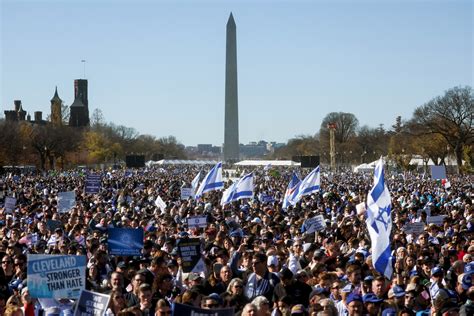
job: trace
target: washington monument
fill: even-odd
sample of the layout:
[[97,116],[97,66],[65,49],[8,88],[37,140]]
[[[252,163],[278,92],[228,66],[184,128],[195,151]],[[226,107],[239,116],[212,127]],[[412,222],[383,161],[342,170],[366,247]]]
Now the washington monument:
[[235,161],[239,160],[239,138],[238,115],[238,95],[237,72],[236,32],[236,25],[232,13],[231,13],[228,20],[226,30],[226,62],[225,85],[225,125],[224,146],[223,151],[224,157],[224,161]]

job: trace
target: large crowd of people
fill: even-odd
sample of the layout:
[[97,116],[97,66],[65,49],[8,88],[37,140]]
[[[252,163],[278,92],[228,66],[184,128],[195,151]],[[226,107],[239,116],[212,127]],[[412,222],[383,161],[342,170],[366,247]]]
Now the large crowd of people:
[[[47,311],[41,300],[30,296],[27,284],[27,262],[29,254],[56,254],[83,255],[87,257],[86,290],[111,295],[106,315],[171,315],[176,304],[209,310],[233,310],[234,315],[315,315],[320,316],[351,315],[474,315],[474,189],[472,176],[449,176],[450,187],[423,174],[385,174],[392,202],[391,258],[394,271],[390,279],[378,272],[372,263],[371,244],[363,212],[355,206],[366,201],[367,195],[373,184],[373,175],[369,173],[331,172],[321,168],[321,189],[286,209],[282,209],[283,198],[294,169],[256,167],[237,170],[238,174],[254,171],[255,179],[254,199],[244,199],[225,206],[220,205],[222,191],[214,191],[204,194],[201,199],[181,200],[181,187],[188,187],[201,167],[172,166],[152,169],[98,171],[88,171],[101,175],[101,191],[97,194],[84,194],[85,175],[77,171],[38,175],[29,174],[17,175],[6,174],[0,178],[0,315],[47,315]],[[144,228],[144,241],[141,256],[123,257],[109,254],[107,232],[111,228]],[[178,245],[188,238],[200,238],[202,242],[201,254],[205,267],[204,271],[184,273]],[[66,213],[57,212],[58,192],[76,191],[76,205]],[[315,232],[305,232],[305,222],[318,215],[324,216],[325,227]],[[197,215],[206,216],[208,226],[201,228],[188,228],[186,218]],[[2,204],[9,195],[16,198],[15,208],[9,213]],[[57,305],[73,307],[74,301],[57,300]],[[165,208],[155,205],[158,196],[166,203]],[[232,166],[226,166],[223,171],[227,180]],[[36,237],[33,243],[29,237],[34,232]]]

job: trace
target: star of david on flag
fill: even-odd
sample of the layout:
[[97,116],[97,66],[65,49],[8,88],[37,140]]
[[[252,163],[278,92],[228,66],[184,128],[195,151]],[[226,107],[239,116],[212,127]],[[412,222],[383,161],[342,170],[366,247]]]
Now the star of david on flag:
[[391,278],[393,271],[391,256],[390,237],[392,227],[391,210],[391,199],[389,191],[384,180],[384,168],[382,156],[375,167],[374,176],[374,184],[367,197],[367,217],[366,222],[371,240],[372,248],[372,256],[374,268],[380,273],[384,275],[389,279]]

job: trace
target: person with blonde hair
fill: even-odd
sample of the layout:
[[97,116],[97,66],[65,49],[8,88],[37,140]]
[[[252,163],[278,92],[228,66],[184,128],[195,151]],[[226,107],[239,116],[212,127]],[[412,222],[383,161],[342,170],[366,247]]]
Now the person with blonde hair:
[[247,303],[249,304],[246,304],[242,312],[241,316],[253,316],[257,315],[257,307],[256,305],[252,303]]

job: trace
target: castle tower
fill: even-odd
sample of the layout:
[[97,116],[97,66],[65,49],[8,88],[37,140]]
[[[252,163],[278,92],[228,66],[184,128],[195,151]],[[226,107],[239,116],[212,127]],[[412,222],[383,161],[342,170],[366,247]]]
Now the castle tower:
[[70,112],[69,125],[75,127],[81,127],[88,126],[89,124],[88,96],[88,83],[86,79],[75,79],[74,82],[74,95],[75,99],[73,103],[70,107]]
[[81,121],[81,126],[88,126],[89,124],[89,118],[88,97],[88,81],[85,79],[78,79],[74,80],[74,95],[75,99],[80,98],[83,105],[84,105],[83,110],[84,112],[82,116],[84,121],[82,123]]
[[224,161],[235,161],[239,160],[239,141],[238,118],[238,96],[237,73],[237,62],[236,39],[236,25],[232,13],[231,13],[228,20],[226,28],[226,62],[225,85],[225,114],[224,147],[223,149]]
[[62,125],[62,100],[59,98],[57,88],[56,86],[54,97],[51,100],[51,123],[56,126],[58,126]]
[[22,105],[22,104],[21,100],[14,100],[15,111],[17,116],[17,121],[25,121],[26,117],[26,113],[27,114],[25,110],[23,110]]
[[76,127],[82,127],[88,125],[86,124],[85,109],[85,105],[83,104],[80,96],[77,96],[74,101],[72,105],[71,103],[70,109],[69,126]]

